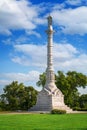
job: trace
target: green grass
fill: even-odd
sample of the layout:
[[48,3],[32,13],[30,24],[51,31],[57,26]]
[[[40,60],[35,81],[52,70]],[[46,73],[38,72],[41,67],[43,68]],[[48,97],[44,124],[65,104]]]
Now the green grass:
[[43,114],[0,114],[0,130],[87,130],[87,114],[69,114],[59,115]]

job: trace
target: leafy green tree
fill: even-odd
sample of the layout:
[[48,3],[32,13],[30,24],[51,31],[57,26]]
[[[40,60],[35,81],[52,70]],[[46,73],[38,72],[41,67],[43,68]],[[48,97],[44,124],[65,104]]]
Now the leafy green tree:
[[[68,71],[65,75],[62,71],[58,71],[58,72],[55,76],[55,83],[57,87],[61,90],[64,95],[65,103],[71,107],[79,106],[79,95],[78,88],[81,87],[85,88],[87,84],[87,76],[81,73],[79,73],[75,71]],[[44,73],[40,75],[39,80],[37,83],[38,86],[40,86],[44,87],[46,80],[46,73]]]
[[79,99],[79,103],[81,108],[86,108],[87,110],[87,94],[82,94],[84,95],[81,95]]
[[41,74],[40,73],[39,80],[36,84],[36,85],[40,87],[40,86],[44,87],[46,80],[46,73],[44,72],[45,73]]
[[65,74],[62,73],[64,72],[58,71],[57,75],[56,76],[56,84],[58,88],[62,91],[65,97],[65,103],[70,106],[72,107],[80,105],[78,104],[79,96],[78,88],[81,87],[85,88],[87,84],[87,76],[84,75],[84,74],[76,72],[77,71],[70,71]]
[[13,81],[11,84],[4,86],[6,87],[2,90],[4,90],[4,94],[1,95],[1,100],[2,108],[8,110],[27,110],[31,107],[36,103],[36,99],[37,91],[31,86],[27,87],[23,85],[23,83],[18,84],[18,83],[17,81]]
[[6,106],[3,100],[3,99],[0,98],[0,111],[5,110]]
[[[27,87],[25,87],[24,96],[22,99],[23,100],[24,100],[23,104],[20,100],[21,104],[21,108],[28,110],[29,108],[36,104],[37,96],[37,91],[31,86]],[[21,95],[20,98],[21,99]]]

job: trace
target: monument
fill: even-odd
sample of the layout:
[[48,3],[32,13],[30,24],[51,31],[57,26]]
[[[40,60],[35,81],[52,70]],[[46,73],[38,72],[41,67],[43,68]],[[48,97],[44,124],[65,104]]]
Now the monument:
[[66,105],[64,103],[64,96],[60,90],[56,87],[55,82],[55,77],[53,65],[53,51],[52,53],[53,45],[53,35],[54,31],[52,25],[52,17],[50,16],[49,15],[47,19],[48,21],[48,28],[46,32],[48,37],[47,53],[47,64],[46,79],[46,83],[43,89],[38,93],[36,105],[31,108],[30,110],[33,111],[51,111],[53,109],[57,109],[66,110],[68,112],[73,110],[71,109]]

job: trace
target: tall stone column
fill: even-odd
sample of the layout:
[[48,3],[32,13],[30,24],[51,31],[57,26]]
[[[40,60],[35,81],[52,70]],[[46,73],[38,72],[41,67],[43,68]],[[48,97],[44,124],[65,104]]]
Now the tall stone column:
[[67,112],[71,112],[72,110],[64,104],[64,96],[60,90],[56,87],[55,82],[55,76],[53,66],[53,51],[52,53],[53,49],[53,35],[54,31],[52,27],[52,17],[50,16],[48,16],[48,28],[46,32],[48,37],[47,53],[47,66],[46,79],[46,83],[44,87],[44,89],[43,89],[38,93],[36,105],[31,108],[30,111],[51,111],[53,109],[57,109],[66,110]]
[[48,21],[48,28],[46,32],[48,37],[47,53],[47,65],[46,78],[46,83],[44,89],[46,89],[50,91],[54,91],[52,90],[56,89],[55,80],[55,78],[53,66],[53,35],[54,31],[52,25],[52,17],[50,16],[49,15],[47,19]]

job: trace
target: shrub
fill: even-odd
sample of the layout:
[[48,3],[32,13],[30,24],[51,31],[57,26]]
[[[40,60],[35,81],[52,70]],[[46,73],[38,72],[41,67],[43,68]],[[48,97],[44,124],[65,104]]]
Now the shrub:
[[87,111],[87,108],[86,108],[74,107],[73,110],[80,111]]
[[66,112],[66,110],[62,110],[54,109],[52,111],[51,109],[51,114],[65,114]]
[[74,112],[76,109],[76,111],[80,111],[82,109],[79,107],[73,107]]
[[2,108],[0,106],[0,111],[2,111]]
[[87,108],[81,108],[81,111],[87,111]]

